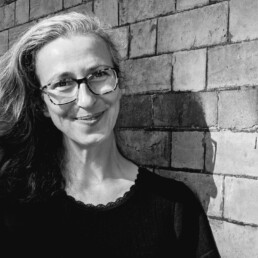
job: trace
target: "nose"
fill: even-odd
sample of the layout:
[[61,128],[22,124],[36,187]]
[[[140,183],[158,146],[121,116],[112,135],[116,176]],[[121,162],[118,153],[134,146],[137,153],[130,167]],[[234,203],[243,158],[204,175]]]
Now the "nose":
[[92,106],[93,106],[96,101],[96,96],[91,92],[90,91],[87,86],[85,82],[82,82],[79,87],[78,92],[77,101],[77,105],[83,108],[88,108]]

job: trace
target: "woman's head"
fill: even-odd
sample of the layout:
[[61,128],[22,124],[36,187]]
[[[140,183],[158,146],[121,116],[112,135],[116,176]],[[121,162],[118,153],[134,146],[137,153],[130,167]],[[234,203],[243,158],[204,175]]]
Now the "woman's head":
[[105,42],[99,37],[95,35],[89,34],[87,35],[73,35],[68,37],[56,39],[46,45],[38,51],[35,61],[36,69],[36,73],[45,93],[43,97],[46,107],[44,112],[45,116],[50,117],[57,128],[62,132],[67,143],[76,143],[84,147],[89,147],[104,141],[114,139],[112,134],[119,111],[120,90],[117,86],[118,82],[113,60],[110,52]]
[[[39,90],[40,84],[36,75],[35,64],[35,59],[39,50],[49,43],[61,37],[69,37],[72,35],[84,35],[91,34],[96,35],[102,39],[106,44],[110,52],[114,68],[119,71],[119,55],[117,49],[117,44],[115,41],[115,36],[110,27],[101,23],[98,18],[77,13],[67,13],[69,14],[58,15],[41,21],[29,29],[12,47],[2,58],[0,62],[1,69],[0,74],[1,85],[0,90],[0,97],[3,104],[4,112],[1,112],[0,117],[0,121],[8,127],[12,127],[15,122],[19,121],[25,110],[33,110],[38,112],[42,109],[43,103],[41,97],[41,93]],[[32,113],[36,116],[35,112]]]
[[[101,24],[97,18],[75,13],[69,13],[52,17],[41,21],[26,32],[0,60],[0,138],[1,144],[4,148],[4,156],[2,160],[4,171],[13,171],[13,178],[20,178],[22,174],[18,171],[24,170],[26,179],[30,186],[32,194],[38,189],[49,188],[50,192],[53,185],[60,185],[61,179],[60,167],[62,162],[62,133],[74,140],[79,140],[83,137],[78,137],[75,129],[61,123],[70,119],[78,119],[77,130],[84,123],[88,123],[86,133],[91,133],[91,123],[98,122],[99,117],[105,118],[105,124],[107,128],[113,128],[114,118],[116,119],[119,106],[120,90],[116,89],[114,93],[101,96],[91,96],[95,105],[87,106],[84,92],[89,93],[85,80],[79,80],[84,86],[80,86],[77,101],[63,105],[56,105],[51,102],[51,98],[46,89],[42,92],[42,86],[53,82],[49,76],[49,72],[55,71],[57,63],[62,64],[62,58],[68,58],[63,61],[71,65],[61,69],[69,69],[69,77],[78,80],[86,77],[89,81],[89,75],[103,68],[113,68],[119,75],[119,56],[115,42],[117,38],[110,28]],[[65,48],[71,46],[71,53],[84,50],[72,48],[79,42],[84,46],[85,60],[85,65],[78,65],[74,71]],[[90,64],[87,56],[92,48],[100,60],[96,67],[86,68]],[[56,49],[55,44],[59,45],[58,50],[62,50],[60,58],[55,57],[51,51]],[[99,130],[99,134],[107,135],[111,130],[103,132]],[[91,120],[87,122],[80,121],[80,119]],[[72,55],[74,61],[76,56]],[[74,130],[75,134],[71,134]]]

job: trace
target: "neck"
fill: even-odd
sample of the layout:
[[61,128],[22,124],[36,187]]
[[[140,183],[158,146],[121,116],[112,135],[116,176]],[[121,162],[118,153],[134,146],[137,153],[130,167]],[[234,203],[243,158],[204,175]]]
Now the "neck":
[[118,178],[126,178],[126,175],[122,171],[123,166],[126,166],[127,160],[125,160],[119,152],[116,145],[114,134],[110,137],[102,142],[92,146],[84,147],[79,145],[72,141],[65,139],[66,155],[67,164],[66,167],[65,176],[67,183],[67,187],[75,187],[80,189],[89,187],[90,186],[99,185],[106,180]]

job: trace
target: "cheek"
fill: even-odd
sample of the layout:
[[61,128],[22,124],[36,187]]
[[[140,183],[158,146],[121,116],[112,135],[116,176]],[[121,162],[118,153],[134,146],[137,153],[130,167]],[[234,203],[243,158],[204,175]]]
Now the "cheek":
[[68,116],[69,108],[69,106],[60,108],[62,107],[61,106],[53,105],[48,99],[44,99],[45,104],[44,113],[45,116],[50,118],[57,127],[59,123],[60,124],[62,119]]

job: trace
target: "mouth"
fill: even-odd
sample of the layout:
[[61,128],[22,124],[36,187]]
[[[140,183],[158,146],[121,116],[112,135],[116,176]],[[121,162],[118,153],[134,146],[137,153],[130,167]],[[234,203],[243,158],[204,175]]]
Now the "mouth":
[[95,121],[99,119],[104,113],[106,111],[101,111],[103,112],[99,112],[91,115],[83,116],[76,117],[75,120],[90,121]]

